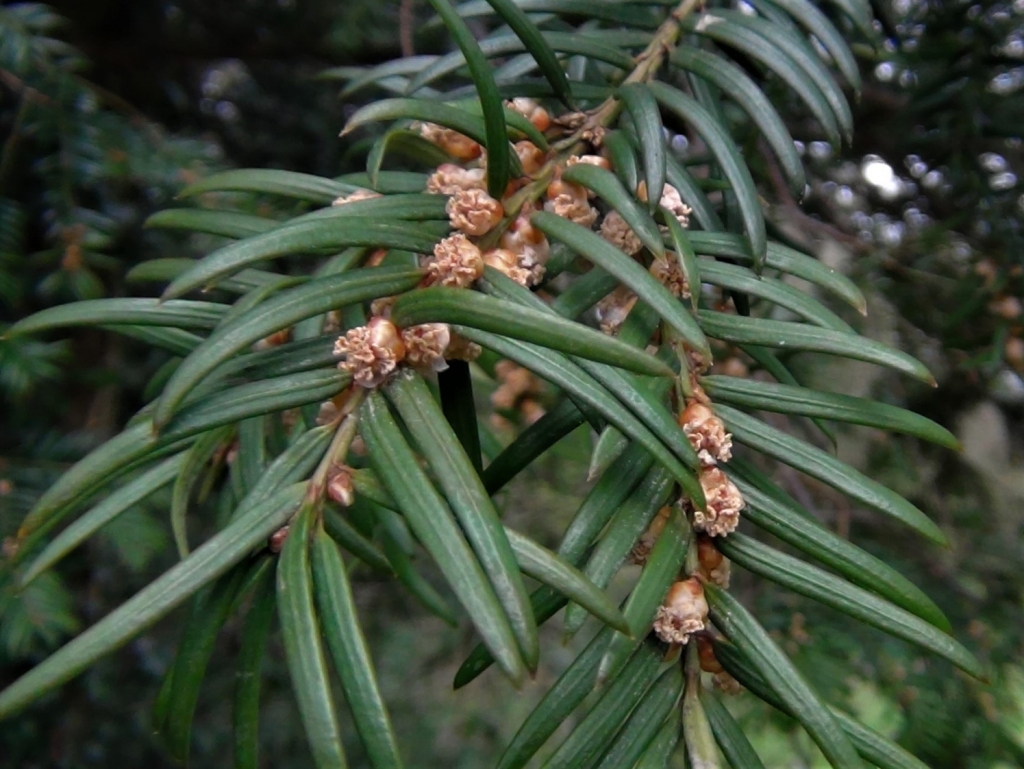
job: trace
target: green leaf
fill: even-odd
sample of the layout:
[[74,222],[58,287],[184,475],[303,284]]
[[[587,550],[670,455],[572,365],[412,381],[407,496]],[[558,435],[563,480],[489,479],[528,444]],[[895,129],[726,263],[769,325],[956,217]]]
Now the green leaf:
[[[664,403],[670,384],[667,380],[658,381],[652,386],[645,382],[639,383],[617,369],[573,356],[573,360],[617,398],[674,453],[677,458],[689,466],[696,468],[699,462],[695,451],[673,415],[669,412]],[[639,302],[619,331],[619,342],[639,347],[645,346],[658,320],[653,312],[648,311],[642,320],[639,314],[649,308]],[[501,293],[523,306],[535,308],[540,312],[549,313],[554,312],[531,292],[500,274],[488,273],[488,287],[495,293]],[[631,332],[635,332],[637,337],[630,339]]]
[[808,521],[819,523],[814,514],[774,482],[769,474],[761,470],[751,461],[747,459],[741,454],[734,454],[729,463],[730,471],[747,482],[767,496],[776,501],[789,511]]
[[656,738],[663,724],[675,708],[682,690],[682,675],[679,666],[672,666],[661,675],[630,715],[628,719],[615,736],[614,740],[597,764],[595,769],[620,769],[624,767],[633,767]]
[[[188,437],[213,428],[255,416],[310,404],[318,404],[338,394],[350,384],[351,376],[336,370],[317,370],[245,384],[217,393],[188,405],[175,415],[161,433],[161,445]],[[152,433],[154,428],[151,422],[143,424]]]
[[708,583],[703,586],[711,611],[711,620],[751,661],[756,669],[794,717],[798,720],[821,750],[831,765],[837,769],[861,769],[862,765],[850,742],[828,710],[775,642],[746,609],[730,594],[718,586]]
[[363,188],[371,189],[384,195],[388,195],[408,193],[422,193],[425,189],[428,176],[424,173],[403,171],[379,171],[376,182],[371,182],[368,175],[364,172],[356,172],[343,175],[337,180]]
[[[612,275],[635,292],[644,301],[648,304],[691,345],[700,351],[708,351],[707,340],[697,326],[693,317],[667,289],[637,263],[595,233],[579,225],[550,213],[542,211],[531,216],[531,222],[548,236],[564,243]],[[586,164],[577,164],[573,169],[584,167]]]
[[411,371],[401,373],[388,384],[386,392],[402,419],[414,442],[433,471],[473,550],[507,616],[524,661],[530,669],[535,669],[539,656],[539,641],[527,593],[517,566],[517,556],[504,531],[497,512],[470,459],[420,375]]
[[355,603],[342,557],[333,541],[321,530],[315,536],[313,543],[313,572],[315,596],[323,632],[340,678],[347,703],[371,764],[377,769],[400,769],[403,765],[387,710],[379,689],[369,648],[361,629]]
[[379,535],[386,557],[398,580],[425,609],[452,627],[458,627],[459,622],[457,614],[448,601],[435,590],[431,583],[417,571],[410,556],[402,550],[397,540],[387,528],[383,528]]
[[422,137],[418,132],[399,126],[390,129],[376,141],[367,156],[367,172],[371,181],[375,184],[379,181],[379,173],[385,157],[389,153],[397,153],[420,162],[429,167],[435,167],[450,161],[449,155],[435,144]]
[[40,497],[22,521],[17,532],[17,538],[22,541],[33,534],[47,530],[79,504],[87,500],[92,493],[124,472],[126,468],[153,450],[156,444],[151,424],[144,422],[127,428],[120,434],[102,444],[76,463],[59,477]]
[[653,457],[639,445],[631,444],[593,486],[578,508],[563,535],[557,553],[574,566],[579,563],[590,546],[609,521],[649,472],[654,463]]
[[528,466],[545,451],[585,422],[583,415],[570,399],[563,398],[537,421],[530,425],[490,463],[482,473],[481,478],[489,494],[494,494],[519,474],[522,469]]
[[823,128],[830,143],[838,147],[842,142],[838,122],[829,102],[816,83],[809,77],[804,69],[790,56],[790,45],[780,48],[753,30],[735,22],[731,17],[727,18],[717,8],[714,13],[705,13],[689,16],[682,21],[683,29],[710,38],[716,42],[738,50],[760,63],[777,75],[794,90]]
[[347,765],[331,689],[330,676],[321,642],[322,631],[314,604],[310,556],[310,538],[316,512],[312,504],[306,502],[292,522],[277,567],[276,589],[278,609],[287,665],[302,722],[315,765],[320,769],[344,769]]
[[394,75],[408,75],[418,73],[438,59],[437,55],[421,55],[401,58],[385,62],[376,66],[358,70],[350,67],[331,68],[320,73],[317,79],[332,79],[336,78],[348,80],[347,85],[342,89],[340,97],[347,98],[362,88]]
[[[280,221],[238,212],[191,208],[176,208],[157,212],[149,217],[144,223],[145,228],[180,229],[238,239],[260,234],[280,225]],[[194,262],[190,259],[182,261]]]
[[173,486],[170,513],[171,526],[180,559],[186,558],[189,553],[186,518],[193,487],[205,470],[208,462],[226,441],[230,440],[235,434],[235,426],[225,426],[201,435],[185,454],[184,462],[178,464],[179,469]]
[[670,717],[663,723],[654,739],[642,757],[635,766],[635,769],[668,769],[670,761],[675,751],[679,738],[680,729],[677,719]]
[[726,708],[715,695],[709,692],[703,692],[700,699],[715,740],[732,769],[766,769],[741,728]]
[[104,655],[118,648],[161,618],[205,585],[216,579],[245,557],[255,547],[261,544],[288,519],[303,493],[304,484],[282,489],[260,504],[248,510],[235,521],[194,551],[189,558],[178,563],[126,602],[0,692],[0,719],[9,716],[47,692],[72,679]]
[[759,420],[731,407],[719,404],[716,411],[736,440],[799,470],[846,494],[859,502],[902,522],[934,542],[944,545],[948,542],[941,529],[915,506],[894,492],[822,450],[765,424]]
[[[701,686],[699,672],[691,675],[688,671],[686,688],[682,702],[682,717],[683,735],[690,766],[706,769],[719,769],[718,753],[709,722],[698,695]],[[696,644],[688,644],[684,652],[687,656],[688,665],[696,663]]]
[[438,373],[438,387],[442,410],[451,427],[470,459],[477,474],[482,473],[482,461],[480,441],[480,430],[477,422],[475,401],[469,364],[465,361],[451,360],[446,369]]
[[598,681],[601,682],[617,674],[622,665],[649,632],[657,611],[671,586],[677,579],[691,544],[691,529],[676,507],[672,507],[664,527],[650,552],[639,578],[630,593],[623,610],[629,627],[628,635],[616,635],[612,639],[598,671]]
[[282,278],[255,288],[236,299],[231,305],[218,324],[218,329],[233,322],[239,316],[247,312],[284,289],[294,285],[295,281],[286,278]]
[[[671,476],[663,468],[654,468],[626,500],[611,520],[604,534],[593,551],[584,569],[584,574],[600,588],[604,588],[626,559],[637,541],[663,506],[668,502],[674,486]],[[565,635],[570,636],[578,631],[586,617],[581,608],[575,604],[570,604],[565,611]]]
[[[517,139],[525,137],[539,148],[546,151],[550,148],[545,136],[534,126],[530,120],[510,107],[506,106],[503,109],[508,132],[510,138]],[[476,95],[457,103],[475,115],[482,115],[482,107]],[[517,156],[513,154],[510,161],[514,174],[518,176],[522,173]]]
[[618,280],[600,267],[594,266],[584,274],[574,279],[571,283],[550,305],[555,312],[567,318],[576,318],[614,290],[619,284]]
[[441,18],[465,58],[482,106],[488,154],[487,171],[488,192],[494,199],[501,199],[509,180],[510,150],[506,139],[507,132],[502,100],[495,84],[491,67],[468,27],[448,0],[428,0],[435,11]]
[[585,609],[606,624],[623,633],[631,632],[626,619],[609,597],[581,572],[550,551],[524,536],[506,527],[506,532],[520,569],[526,574],[540,582],[549,586]]
[[[923,763],[893,742],[859,723],[839,709],[829,706],[828,710],[837,724],[841,727],[857,752],[873,764],[884,769],[928,769]],[[789,713],[788,709],[760,675],[752,668],[748,659],[731,643],[720,642],[715,645],[716,656],[729,673],[758,697],[782,712]]]
[[25,569],[18,580],[22,589],[43,572],[49,569],[107,523],[171,482],[178,473],[186,455],[182,453],[174,456],[149,469],[121,487],[57,535]]
[[659,212],[661,219],[667,227],[676,258],[690,291],[690,300],[691,308],[696,312],[699,303],[701,282],[700,265],[687,233],[678,220],[673,214],[662,207]]
[[[555,68],[566,78],[553,52],[574,54],[610,64],[618,69],[628,71],[634,66],[634,58],[619,48],[605,42],[569,33],[544,31],[538,32],[537,41],[551,53]],[[409,94],[420,92],[423,87],[459,70],[466,63],[461,51],[455,51],[436,60],[411,80],[405,92]],[[529,45],[517,34],[502,34],[479,41],[479,46],[485,57],[494,58],[529,50]],[[531,56],[531,69],[539,65],[539,60]],[[550,92],[561,98],[560,92],[551,87]]]
[[409,98],[392,98],[373,102],[359,109],[348,121],[342,136],[358,128],[375,122],[397,120],[410,120],[430,122],[452,129],[486,146],[487,138],[485,127],[482,118],[465,109],[438,102]]
[[398,506],[382,483],[380,478],[374,470],[370,468],[355,469],[348,468],[357,496],[363,496],[377,505],[386,509],[397,510]]
[[[454,677],[453,688],[458,689],[470,683],[493,664],[493,658],[483,644],[478,644],[466,658]],[[535,620],[538,626],[545,622],[565,606],[566,600],[562,595],[545,585],[532,592],[531,599]]]
[[799,351],[821,352],[883,365],[919,379],[933,385],[935,380],[922,363],[907,354],[875,341],[856,335],[804,324],[732,315],[702,309],[698,314],[699,324],[709,336],[725,341]]
[[636,190],[639,183],[639,169],[635,150],[632,143],[623,130],[614,130],[606,133],[602,142],[602,151],[606,153],[613,171],[627,189]]
[[724,19],[726,23],[749,29],[779,50],[785,51],[788,56],[819,89],[833,113],[847,143],[852,142],[852,112],[841,89],[830,73],[820,57],[807,42],[779,25],[762,18],[745,15],[735,11],[715,9],[715,18]]
[[807,293],[780,280],[766,276],[758,276],[749,269],[723,262],[705,259],[701,263],[701,279],[705,282],[733,291],[764,299],[799,315],[804,319],[818,326],[836,331],[853,334],[857,333],[846,322]]
[[[446,197],[416,190],[411,192],[390,192],[381,196],[352,201],[319,209],[290,220],[284,224],[293,224],[350,217],[363,218],[392,219],[407,221],[447,220]],[[378,178],[392,172],[378,172]]]
[[316,203],[326,204],[338,197],[355,192],[356,187],[329,179],[302,173],[272,169],[235,169],[214,174],[187,187],[178,194],[179,199],[213,191],[252,192],[278,195]]
[[563,356],[496,335],[459,326],[456,331],[473,341],[517,362],[543,378],[564,389],[602,414],[611,423],[651,453],[661,465],[668,469],[692,502],[702,509],[705,503],[702,490],[692,473],[640,422],[588,374]]
[[629,83],[619,89],[618,94],[632,120],[637,132],[642,154],[649,207],[652,212],[656,210],[662,196],[666,175],[666,150],[663,125],[658,104],[649,88],[644,83]]
[[960,443],[953,434],[930,419],[898,407],[863,398],[820,391],[797,386],[717,375],[702,378],[702,386],[717,400],[737,406],[859,424],[912,435],[955,450],[960,449]]
[[173,666],[171,686],[167,703],[166,720],[163,730],[167,747],[175,761],[188,763],[193,717],[203,679],[218,635],[229,615],[238,594],[244,583],[248,567],[243,563],[216,580],[209,590],[194,598],[192,610],[184,627]]
[[[127,282],[153,282],[166,283],[185,273],[195,265],[195,259],[182,257],[183,258],[162,258],[145,261],[132,268],[125,276]],[[279,281],[281,276],[275,273],[253,269],[247,269],[221,281],[218,285],[219,289],[230,293],[243,294],[261,286]]]
[[821,10],[806,0],[772,0],[773,5],[783,9],[820,42],[829,54],[839,70],[855,92],[859,92],[861,85],[859,66],[844,36]]
[[613,426],[608,425],[600,434],[593,448],[587,474],[588,481],[603,475],[608,468],[622,453],[629,446],[629,439]]
[[[549,12],[613,22],[629,27],[638,27],[644,29],[654,29],[659,25],[661,20],[652,14],[645,13],[638,7],[625,7],[612,3],[595,3],[588,0],[516,0],[516,4],[523,10],[529,12]],[[485,0],[458,5],[458,12],[464,18],[471,18],[492,15],[493,11]]]
[[386,557],[371,540],[366,537],[355,527],[336,511],[326,508],[323,513],[323,525],[327,534],[343,548],[376,571],[390,575],[393,570]]
[[677,89],[659,82],[652,82],[649,87],[658,102],[692,127],[705,141],[726,178],[730,183],[739,207],[746,235],[754,261],[755,269],[759,272],[766,259],[767,239],[764,220],[754,182],[738,148],[729,134],[704,107],[695,100]]
[[262,661],[276,608],[276,599],[273,575],[269,569],[255,587],[253,598],[241,630],[241,644],[238,654],[238,666],[235,676],[233,716],[234,769],[259,769],[259,699]]
[[259,480],[246,494],[238,506],[239,510],[262,501],[274,493],[278,487],[306,479],[320,461],[334,434],[334,428],[330,425],[315,427],[299,433],[291,440],[290,444],[267,468]]
[[559,99],[567,106],[572,107],[574,103],[571,87],[560,62],[551,46],[532,19],[512,0],[487,0],[490,4],[522,41],[537,63],[542,73]]
[[[256,262],[279,257],[313,252],[324,249],[339,250],[347,246],[364,246],[430,253],[440,237],[425,224],[364,217],[336,216],[332,218],[323,217],[288,223],[267,233],[235,242],[216,251],[197,262],[193,268],[173,281],[164,291],[161,307],[170,304],[167,300],[214,284],[220,279]],[[152,302],[156,300],[130,300]]]
[[945,632],[950,632],[950,624],[939,608],[917,587],[892,567],[790,507],[782,500],[773,498],[747,481],[738,469],[734,468],[735,472],[732,478],[741,491],[747,505],[743,512],[745,519],[838,572],[852,582],[872,591],[924,619]]
[[392,320],[400,327],[433,322],[457,324],[510,337],[653,376],[671,375],[671,370],[652,356],[585,326],[507,301],[459,289],[435,286],[401,296],[392,309]]
[[[740,345],[740,350],[750,357],[780,383],[796,386],[800,386],[798,380],[771,350],[753,345]],[[834,430],[823,420],[811,417],[813,422],[829,441],[835,450],[838,445]]]
[[69,326],[108,324],[128,324],[181,327],[208,330],[216,326],[227,309],[226,305],[209,302],[180,300],[164,301],[142,298],[114,298],[81,301],[47,308],[19,321],[8,328],[0,338],[11,338],[16,336]]
[[735,533],[715,544],[729,558],[750,571],[890,634],[926,649],[948,660],[974,677],[982,679],[985,675],[981,665],[970,652],[950,636],[908,612],[819,568],[774,549],[742,534]]
[[[627,190],[612,172],[588,163],[578,163],[563,170],[562,179],[568,182],[578,184],[591,190],[618,212],[635,233],[643,244],[657,256],[664,256],[665,250],[661,235],[653,219],[638,203],[635,198],[636,190]],[[576,248],[573,244],[566,241],[568,246]],[[535,217],[534,223],[540,226]],[[619,260],[627,258],[620,255]]]
[[[765,265],[808,281],[829,291],[859,311],[862,315],[866,313],[866,301],[862,293],[851,280],[836,270],[815,259],[783,245],[769,242]],[[721,232],[687,231],[696,253],[747,261],[751,258],[739,236]]]
[[255,342],[304,319],[324,313],[336,308],[402,292],[414,287],[422,277],[419,271],[380,267],[354,270],[350,272],[317,279],[301,286],[281,292],[220,328],[186,358],[169,380],[157,404],[153,419],[162,425],[173,415],[189,392],[220,365]]
[[225,373],[229,368],[233,372],[246,372],[246,376],[279,376],[301,372],[335,364],[337,359],[333,352],[333,347],[338,333],[334,332],[306,339],[301,339],[278,346],[239,355],[223,365],[221,371]]
[[664,648],[652,643],[645,643],[636,651],[618,676],[607,685],[594,705],[579,722],[571,734],[555,751],[543,765],[543,769],[579,769],[590,765],[606,750],[613,740],[617,731],[637,704],[650,690],[657,674]]
[[517,642],[504,612],[472,551],[460,531],[452,513],[418,463],[380,394],[371,392],[362,408],[361,433],[368,446],[371,462],[417,537],[434,559],[473,621],[482,638],[512,682],[520,682],[526,671],[518,652]]
[[266,438],[269,414],[263,414],[241,421],[238,426],[238,456],[237,460],[244,485],[247,490],[253,487],[260,479],[269,461],[267,453]]
[[881,769],[929,769],[926,765],[899,745],[860,723],[844,712],[834,707],[829,707],[832,715],[844,730],[857,751],[868,761]]
[[757,85],[741,68],[724,57],[690,46],[682,45],[673,50],[671,57],[673,63],[715,85],[727,94],[748,114],[778,158],[783,171],[789,181],[791,190],[798,198],[803,196],[806,185],[806,177],[801,159],[795,148],[793,139],[788,129],[769,99]]
[[872,6],[868,0],[830,0],[831,3],[851,20],[864,37],[873,42],[878,38],[878,33],[873,26]]
[[610,627],[601,629],[552,686],[526,719],[512,739],[499,760],[496,769],[522,769],[542,746],[594,688],[594,674],[611,633]]

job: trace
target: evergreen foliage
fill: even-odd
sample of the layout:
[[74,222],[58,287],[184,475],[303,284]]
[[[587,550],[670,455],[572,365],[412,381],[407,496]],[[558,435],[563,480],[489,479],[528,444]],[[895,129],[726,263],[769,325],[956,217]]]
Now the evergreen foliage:
[[[5,328],[0,343],[59,377],[62,361],[28,350],[56,328],[104,328],[142,341],[166,356],[126,427],[47,485],[5,544],[7,579],[26,594],[53,581],[51,567],[89,537],[145,502],[164,504],[181,560],[0,692],[0,717],[13,715],[182,606],[188,607],[179,650],[156,699],[154,722],[172,756],[187,761],[197,698],[217,635],[231,616],[244,617],[233,718],[236,766],[258,766],[260,665],[276,614],[298,708],[316,766],[346,766],[331,672],[336,673],[372,766],[398,767],[409,748],[394,734],[353,599],[350,571],[366,568],[391,577],[445,622],[469,621],[481,639],[455,679],[463,687],[492,665],[517,684],[538,664],[538,627],[563,609],[566,635],[579,632],[589,614],[603,626],[528,718],[496,765],[524,766],[574,712],[576,728],[547,754],[545,767],[666,766],[677,743],[693,766],[757,766],[756,753],[710,684],[749,692],[799,722],[832,766],[922,767],[910,752],[829,704],[829,690],[799,672],[784,648],[728,588],[729,563],[935,654],[977,678],[986,673],[933,602],[892,567],[825,529],[770,476],[776,467],[793,468],[939,546],[946,535],[919,507],[818,446],[774,414],[810,418],[828,441],[832,422],[867,425],[957,447],[949,431],[907,409],[806,387],[790,369],[788,355],[811,352],[870,362],[931,385],[935,380],[917,359],[858,334],[824,295],[865,313],[865,299],[852,281],[776,239],[763,214],[767,152],[799,197],[807,181],[788,126],[797,124],[837,143],[852,137],[847,94],[861,87],[851,47],[880,44],[869,6],[859,0],[758,2],[748,14],[710,3],[586,3],[569,0],[430,1],[455,46],[450,53],[335,71],[349,94],[372,88],[384,94],[353,114],[344,132],[369,136],[366,171],[334,178],[277,170],[235,170],[204,176],[178,192],[183,205],[151,215],[147,225],[224,240],[198,261],[165,256],[136,264],[124,278],[136,296],[108,296],[95,272],[110,240],[81,239],[87,279],[68,279],[67,245],[56,285],[81,301],[42,310]],[[554,552],[505,524],[492,496],[583,423],[595,431],[589,492]],[[499,385],[498,416],[527,426],[504,444],[473,392]],[[628,561],[643,568],[619,607],[604,590]],[[56,600],[43,639],[68,629],[74,620]],[[424,560],[440,571],[457,606],[422,578]],[[7,23],[31,24],[38,7],[21,6]],[[215,511],[216,526],[197,529],[199,507]],[[682,135],[698,150],[682,159],[675,150]]]

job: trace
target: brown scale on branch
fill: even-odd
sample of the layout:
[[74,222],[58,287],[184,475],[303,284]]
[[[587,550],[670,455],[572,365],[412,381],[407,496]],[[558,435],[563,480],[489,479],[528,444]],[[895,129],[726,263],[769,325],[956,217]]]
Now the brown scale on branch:
[[741,684],[726,671],[716,657],[712,640],[705,632],[696,636],[700,666],[703,671],[712,674],[712,680],[715,687],[728,694],[737,694],[744,690]]
[[483,151],[482,146],[474,140],[452,129],[430,123],[419,124],[419,132],[425,139],[435,144],[451,156],[462,161],[468,161],[480,158]]
[[405,360],[406,364],[422,371],[436,373],[448,368],[445,356],[451,340],[451,333],[450,328],[447,324],[439,323],[429,323],[412,326],[401,331],[401,337],[406,351]]
[[600,235],[607,241],[627,255],[634,256],[642,250],[642,243],[636,234],[617,211],[611,211],[605,217],[600,227]]
[[729,479],[724,472],[716,467],[705,467],[700,472],[699,479],[706,501],[706,510],[695,510],[693,516],[694,528],[711,536],[725,536],[734,531],[739,521],[740,513],[745,503],[739,490]]
[[709,404],[692,397],[678,418],[679,423],[697,454],[703,467],[714,467],[720,462],[728,462],[731,458],[732,438],[725,430],[724,423],[714,413]]
[[616,335],[638,300],[637,296],[632,290],[625,286],[620,286],[600,301],[595,308],[596,316],[602,332],[609,335]]
[[712,539],[702,534],[697,536],[696,540],[700,573],[707,581],[728,589],[730,578],[730,563],[715,546]]
[[359,189],[349,194],[337,198],[332,201],[332,206],[339,207],[351,203],[379,198],[383,196],[379,193],[371,190],[363,189]]
[[662,604],[657,611],[653,625],[654,632],[661,641],[673,644],[685,644],[693,633],[697,633],[705,629],[709,610],[700,581],[696,577],[674,583],[671,587]]
[[482,190],[473,188],[466,190],[460,189],[455,191],[446,204],[446,208],[452,227],[470,236],[479,237],[493,229],[502,219],[504,215],[502,204]]
[[639,565],[645,565],[654,546],[664,530],[672,513],[672,507],[666,506],[661,508],[655,517],[633,547],[630,554],[630,562]]
[[389,319],[374,316],[366,325],[351,329],[336,341],[333,354],[344,358],[337,366],[352,375],[354,382],[363,388],[373,388],[385,381],[396,369],[399,363],[405,358],[406,350],[399,331]]
[[648,271],[678,299],[688,299],[691,295],[690,287],[680,266],[676,254],[668,252],[667,256],[655,258]]
[[466,169],[454,164],[446,163],[439,166],[428,178],[425,191],[432,194],[440,194],[453,195],[458,192],[473,189],[486,190],[486,174],[483,168]]
[[480,249],[462,233],[457,233],[440,241],[434,248],[433,257],[426,260],[426,275],[423,282],[424,286],[439,285],[448,287],[467,288],[482,275],[484,263]]

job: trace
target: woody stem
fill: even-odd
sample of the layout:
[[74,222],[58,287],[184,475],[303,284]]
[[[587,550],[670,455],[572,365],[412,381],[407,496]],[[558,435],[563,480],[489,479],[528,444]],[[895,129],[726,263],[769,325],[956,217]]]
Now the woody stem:
[[[660,26],[646,48],[637,56],[634,68],[625,78],[621,84],[646,82],[653,78],[666,58],[678,42],[681,34],[681,21],[691,13],[703,0],[683,0]],[[616,119],[622,108],[622,101],[614,95],[608,97],[600,106],[593,111],[583,126],[575,132],[569,140],[575,145],[585,130],[592,130],[596,127],[607,127]]]
[[356,386],[338,414],[336,431],[330,444],[309,482],[306,493],[306,500],[312,502],[320,501],[324,495],[331,466],[337,462],[343,461],[355,436],[358,419],[355,413],[367,393],[364,388]]
[[[549,182],[554,176],[556,167],[564,163],[569,156],[582,153],[586,145],[582,138],[585,132],[607,127],[616,119],[622,108],[621,100],[614,95],[609,97],[587,117],[582,126],[563,140],[552,145],[557,152],[536,174],[532,182],[505,202],[505,219],[487,235],[480,245],[485,248],[493,247],[526,205],[538,201],[544,194]],[[623,84],[648,81],[654,76],[679,40],[681,33],[681,23],[703,0],[683,0],[659,27],[645,49],[636,58],[636,65],[623,80]]]

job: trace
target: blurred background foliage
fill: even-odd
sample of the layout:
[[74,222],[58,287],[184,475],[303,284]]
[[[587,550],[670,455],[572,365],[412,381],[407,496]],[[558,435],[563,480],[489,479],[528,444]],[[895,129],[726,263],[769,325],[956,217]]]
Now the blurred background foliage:
[[[1024,764],[1024,547],[1020,532],[1024,508],[1024,185],[1024,2],[879,1],[886,47],[857,50],[868,81],[856,112],[856,145],[839,156],[807,126],[794,126],[813,179],[801,209],[781,182],[764,191],[777,234],[850,274],[868,292],[871,315],[858,324],[922,358],[938,376],[940,387],[928,392],[854,364],[805,359],[791,362],[826,388],[908,405],[955,429],[965,446],[961,455],[863,429],[840,434],[839,452],[934,515],[954,543],[947,552],[920,549],[907,533],[856,511],[822,486],[793,475],[782,479],[791,493],[834,528],[898,567],[936,599],[963,638],[995,671],[991,687],[970,682],[947,665],[808,601],[736,574],[737,588],[819,688],[938,769],[1007,769]],[[329,67],[373,64],[401,53],[442,51],[448,42],[420,24],[424,3],[298,0],[57,1],[49,6],[17,3],[0,6],[0,328],[50,303],[126,293],[125,276],[135,263],[157,256],[190,256],[208,243],[142,229],[143,220],[190,181],[224,167],[265,166],[333,176],[362,167],[357,145],[335,138],[352,109],[320,74]],[[68,464],[115,432],[146,397],[145,386],[165,360],[144,346],[92,330],[60,342],[0,341],[0,538],[11,533],[34,499]],[[452,633],[397,593],[359,571],[357,596],[385,693],[412,766],[484,767],[574,653],[549,642],[536,685],[517,695],[495,675],[453,694],[449,682],[472,637]],[[0,730],[0,760],[11,767],[169,766],[149,727],[149,706],[172,654],[179,627],[163,624]],[[0,578],[0,685],[12,680],[80,626],[92,623],[174,560],[160,498],[119,517],[98,539],[18,595]],[[530,529],[558,534],[583,492],[591,436],[582,430],[500,499],[511,518],[530,516]],[[269,656],[264,711],[266,765],[303,766],[306,754],[279,650]],[[822,760],[786,719],[740,696],[731,702],[769,767],[818,767]],[[226,766],[230,728],[222,702],[233,682],[214,667],[200,703],[193,766]],[[219,642],[224,656],[237,652],[237,629],[229,626]],[[673,146],[682,155],[701,151],[679,136]],[[349,753],[359,767],[357,740]]]

